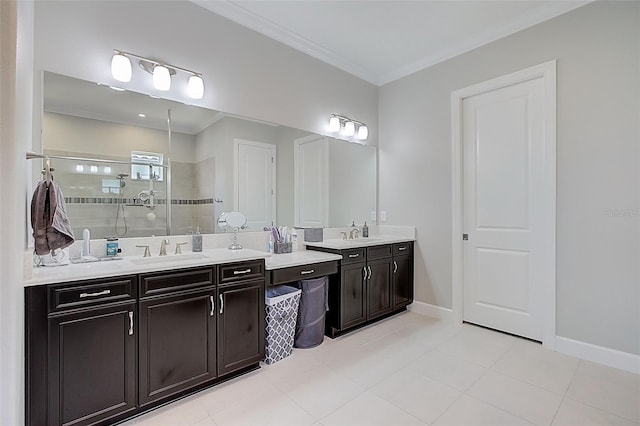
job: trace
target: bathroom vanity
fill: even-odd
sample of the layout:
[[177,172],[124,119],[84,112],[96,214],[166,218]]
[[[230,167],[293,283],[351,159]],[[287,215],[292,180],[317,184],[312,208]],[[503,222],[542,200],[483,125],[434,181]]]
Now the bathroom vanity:
[[413,241],[396,237],[377,236],[376,238],[363,238],[352,240],[329,240],[319,243],[307,243],[307,249],[337,254],[341,256],[337,273],[330,276],[329,293],[329,309],[325,324],[325,333],[332,338],[404,310],[413,300]]
[[[201,266],[171,267],[171,259],[161,266],[153,263],[141,266],[126,260],[96,267],[138,272],[106,277],[32,285],[25,288],[26,312],[26,358],[27,402],[26,425],[110,424],[255,368],[264,356],[265,328],[264,298],[265,280],[264,253],[247,250],[240,261],[211,264],[211,259],[181,262],[186,264],[209,263]],[[62,274],[73,275],[73,268],[79,276],[92,269],[87,265],[72,265]],[[52,271],[52,282],[61,277]]]
[[413,275],[413,242],[383,239],[364,239],[345,248],[336,248],[328,241],[310,250],[271,256],[263,252],[247,249],[240,250],[214,249],[200,253],[146,258],[135,256],[118,261],[77,264],[54,268],[37,268],[25,284],[26,362],[26,425],[81,425],[112,424],[150,410],[184,396],[258,368],[265,352],[265,287],[328,275],[330,282],[327,335],[335,336],[404,309],[412,301]]

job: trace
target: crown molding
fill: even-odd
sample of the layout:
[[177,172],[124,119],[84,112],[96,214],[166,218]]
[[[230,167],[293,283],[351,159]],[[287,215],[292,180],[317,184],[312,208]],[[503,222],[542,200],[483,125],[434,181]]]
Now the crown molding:
[[345,58],[308,40],[293,32],[244,8],[239,4],[228,1],[190,0],[195,4],[270,38],[321,61],[333,66],[372,84],[378,85],[378,76],[373,72],[351,62]]
[[501,26],[492,28],[479,35],[475,35],[453,46],[443,49],[412,63],[400,67],[394,70],[379,75],[358,65],[339,55],[281,26],[242,7],[240,2],[209,0],[190,0],[195,4],[248,28],[319,60],[342,70],[377,86],[381,86],[402,78],[515,33],[583,6],[596,0],[566,1],[555,1],[549,7],[534,13],[527,14],[519,19],[508,22]]

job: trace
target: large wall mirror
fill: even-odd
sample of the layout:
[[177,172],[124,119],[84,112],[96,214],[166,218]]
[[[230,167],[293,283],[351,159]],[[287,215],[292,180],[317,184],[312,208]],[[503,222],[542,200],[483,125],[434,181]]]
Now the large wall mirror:
[[284,225],[337,227],[369,221],[376,208],[376,148],[347,142],[272,123],[268,123],[109,87],[44,71],[42,135],[43,154],[50,155],[55,179],[63,188],[69,217],[75,234],[81,235],[84,228],[90,229],[93,238],[184,234],[197,228],[203,233],[223,232],[216,225],[216,219],[223,211],[238,210],[248,217],[246,231],[261,231],[265,226]]

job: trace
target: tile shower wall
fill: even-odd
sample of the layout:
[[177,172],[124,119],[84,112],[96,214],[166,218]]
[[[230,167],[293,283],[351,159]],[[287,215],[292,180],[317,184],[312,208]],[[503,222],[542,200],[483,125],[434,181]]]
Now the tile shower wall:
[[[155,181],[152,188],[159,193],[154,200],[155,208],[151,209],[136,199],[141,191],[149,191],[149,181],[132,180],[130,176],[124,177],[124,187],[120,188],[118,177],[118,173],[131,174],[130,166],[96,162],[91,163],[67,160],[53,159],[54,179],[61,185],[64,195],[68,214],[76,239],[80,239],[84,228],[90,229],[93,238],[102,238],[110,236],[125,237],[135,237],[157,235],[166,235],[166,177],[161,181]],[[172,162],[172,193],[171,210],[172,216],[171,231],[173,235],[186,234],[190,228],[195,229],[198,225],[202,233],[213,233],[215,221],[213,187],[213,157],[196,163]],[[56,151],[47,154],[82,158],[82,154]],[[124,158],[108,158],[113,160],[128,161]],[[82,166],[82,171],[77,170],[77,166]]]

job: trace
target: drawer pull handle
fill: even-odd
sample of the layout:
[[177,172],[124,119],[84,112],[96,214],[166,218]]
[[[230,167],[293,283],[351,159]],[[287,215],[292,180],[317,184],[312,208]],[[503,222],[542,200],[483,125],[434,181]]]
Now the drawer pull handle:
[[302,271],[300,273],[301,275],[305,275],[314,273],[315,272],[314,269],[310,269],[312,270]]
[[407,247],[405,246],[401,247],[400,248],[399,246],[398,251],[403,251],[407,249]]
[[397,263],[394,259],[393,263],[394,265],[394,274],[397,273]]
[[210,295],[211,308],[210,312],[210,316],[212,316],[213,318],[215,311],[215,302],[213,294],[211,297]]
[[128,316],[129,314],[129,328],[128,333],[129,335],[133,335],[134,333],[134,315],[133,311],[129,311]]
[[348,257],[351,258],[355,258],[359,257],[359,254],[349,254]]
[[363,280],[365,280],[366,282],[367,278],[367,270],[365,265],[363,268]]
[[372,272],[370,266],[367,266],[368,272],[368,278],[370,281],[372,274]]
[[224,307],[224,303],[223,296],[221,293],[219,296],[220,304],[220,308],[219,313],[222,314],[223,314]]
[[236,270],[232,273],[235,275],[239,275],[246,274],[251,272],[251,271],[250,267],[249,269],[241,270]]
[[81,293],[79,297],[82,298],[92,297],[96,297],[105,295],[109,295],[111,292],[111,290],[107,289],[105,290],[93,293]]

